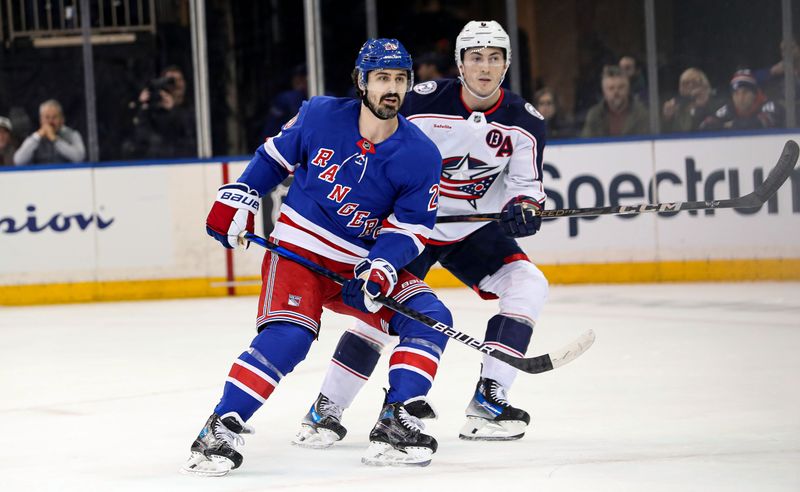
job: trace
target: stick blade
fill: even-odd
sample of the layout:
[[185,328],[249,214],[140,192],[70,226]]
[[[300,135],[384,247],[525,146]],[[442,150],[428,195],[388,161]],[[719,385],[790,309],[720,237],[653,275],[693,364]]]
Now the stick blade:
[[761,185],[757,187],[754,193],[760,202],[756,206],[762,204],[775,194],[792,173],[800,155],[800,146],[793,140],[788,140],[785,145],[778,162]]
[[594,330],[588,330],[573,342],[559,350],[550,354],[550,358],[553,366],[553,368],[558,368],[576,359],[590,348],[595,341],[596,337]]
[[495,357],[522,371],[532,374],[536,374],[549,371],[562,366],[576,359],[590,348],[594,342],[596,337],[593,330],[588,330],[575,340],[566,346],[554,352],[538,356],[527,358],[518,358],[502,352],[491,354]]

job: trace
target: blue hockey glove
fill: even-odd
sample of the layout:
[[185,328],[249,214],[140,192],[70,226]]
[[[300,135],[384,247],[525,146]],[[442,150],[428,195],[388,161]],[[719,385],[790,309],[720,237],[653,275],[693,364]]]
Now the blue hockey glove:
[[369,260],[365,259],[354,268],[355,277],[344,282],[342,286],[342,299],[345,304],[367,313],[375,313],[383,306],[374,300],[379,295],[389,296],[397,281],[397,275],[394,266],[382,259]]
[[542,210],[541,205],[532,198],[527,196],[520,195],[514,198],[507,203],[502,210],[500,222],[503,229],[507,235],[516,238],[528,236],[536,234],[541,227],[542,217],[535,212]]
[[208,234],[218,240],[225,248],[234,249],[240,245],[238,235],[243,231],[254,233],[254,219],[259,207],[259,200],[258,193],[243,183],[231,183],[223,186],[218,191],[217,198],[210,211],[206,223],[206,229]]

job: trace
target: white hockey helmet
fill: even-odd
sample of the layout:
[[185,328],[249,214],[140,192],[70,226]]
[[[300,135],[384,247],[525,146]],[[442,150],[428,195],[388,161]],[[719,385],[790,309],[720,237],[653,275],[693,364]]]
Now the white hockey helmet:
[[456,38],[455,53],[455,61],[457,66],[463,64],[463,55],[465,50],[472,47],[497,47],[505,50],[506,69],[510,66],[512,52],[510,38],[508,34],[498,22],[492,20],[490,21],[471,21],[466,24]]

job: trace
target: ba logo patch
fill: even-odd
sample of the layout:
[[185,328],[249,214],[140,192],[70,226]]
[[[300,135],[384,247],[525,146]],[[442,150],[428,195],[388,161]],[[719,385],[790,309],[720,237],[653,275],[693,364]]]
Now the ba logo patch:
[[419,93],[417,94],[425,95],[429,94],[433,92],[437,89],[437,85],[436,81],[428,81],[415,85],[413,88],[414,92]]
[[290,306],[294,306],[296,307],[300,306],[302,296],[294,295],[289,295],[288,303]]
[[544,118],[535,108],[531,103],[526,103],[525,105],[525,109],[532,115],[542,120],[544,120]]

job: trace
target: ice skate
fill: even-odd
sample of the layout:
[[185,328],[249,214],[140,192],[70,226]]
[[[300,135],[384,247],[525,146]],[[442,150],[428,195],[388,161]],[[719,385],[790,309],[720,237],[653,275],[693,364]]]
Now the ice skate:
[[525,411],[512,406],[507,402],[506,389],[493,379],[485,378],[480,378],[475,393],[466,410],[467,421],[461,429],[459,437],[466,440],[500,441],[521,439],[530,421],[530,415]]
[[374,466],[427,466],[431,461],[432,454],[436,452],[438,445],[436,440],[431,436],[423,433],[424,425],[420,419],[424,418],[435,417],[435,412],[428,413],[432,407],[422,400],[417,400],[412,402],[385,404],[378,421],[370,434],[370,444],[365,454],[362,458],[362,463]]
[[336,442],[344,438],[347,432],[346,428],[340,423],[341,417],[344,409],[330,401],[326,396],[320,393],[301,423],[301,427],[292,443],[305,448],[323,449],[330,447]]
[[181,469],[181,473],[202,476],[224,476],[231,470],[239,467],[244,459],[234,446],[245,444],[241,434],[254,434],[254,429],[243,422],[237,413],[230,413],[220,416],[214,413],[209,418],[191,446],[191,456]]

